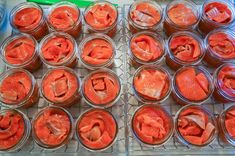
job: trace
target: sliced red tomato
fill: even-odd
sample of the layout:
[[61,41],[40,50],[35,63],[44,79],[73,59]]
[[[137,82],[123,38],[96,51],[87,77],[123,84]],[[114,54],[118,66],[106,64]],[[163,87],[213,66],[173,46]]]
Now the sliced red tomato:
[[130,12],[130,16],[133,21],[137,24],[141,26],[152,26],[156,24],[160,21],[161,17],[161,14],[159,10],[150,4],[145,2],[144,3],[140,3]]
[[195,14],[192,9],[188,7],[184,4],[177,4],[175,5],[169,9],[167,13],[169,17],[172,21],[174,23],[181,26],[189,26],[195,24],[197,22],[197,18]]

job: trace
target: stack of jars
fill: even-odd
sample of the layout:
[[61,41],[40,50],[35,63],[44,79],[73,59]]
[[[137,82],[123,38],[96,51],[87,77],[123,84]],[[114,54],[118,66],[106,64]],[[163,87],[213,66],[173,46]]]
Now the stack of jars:
[[[138,68],[133,75],[132,84],[132,88],[134,95],[138,102],[142,104],[134,113],[131,120],[131,129],[135,137],[140,143],[151,147],[160,146],[166,143],[174,133],[179,142],[190,147],[202,147],[210,144],[216,137],[218,132],[225,143],[235,146],[235,121],[234,106],[223,111],[217,120],[212,112],[209,111],[203,104],[208,103],[212,99],[219,103],[224,103],[235,102],[235,32],[229,28],[235,19],[235,9],[234,5],[228,1],[222,1],[206,0],[200,8],[193,2],[189,0],[176,0],[167,4],[166,8],[162,9],[161,5],[155,1],[143,0],[138,0],[129,7],[128,15],[128,27],[132,35],[129,41],[129,49],[130,63],[134,68]],[[172,117],[160,104],[164,104],[170,95],[174,101],[183,107],[176,113],[174,121]],[[209,72],[204,66],[209,67],[214,70]],[[157,32],[164,32],[166,39]],[[164,61],[170,70],[163,67]]]

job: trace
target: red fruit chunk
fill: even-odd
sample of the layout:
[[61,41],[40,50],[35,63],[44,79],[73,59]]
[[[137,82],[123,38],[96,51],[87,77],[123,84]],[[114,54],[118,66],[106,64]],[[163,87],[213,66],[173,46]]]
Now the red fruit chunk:
[[207,78],[203,73],[199,73],[196,77],[196,80],[201,87],[205,92],[206,93],[210,92],[209,91],[209,83]]
[[192,25],[197,22],[197,18],[192,9],[188,7],[183,4],[177,4],[175,5],[169,9],[167,13],[169,17],[172,21],[174,23],[181,26],[188,26]]

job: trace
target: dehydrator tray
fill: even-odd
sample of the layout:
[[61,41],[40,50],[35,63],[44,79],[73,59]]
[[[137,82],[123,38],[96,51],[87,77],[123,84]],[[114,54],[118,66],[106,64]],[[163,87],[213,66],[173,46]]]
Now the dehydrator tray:
[[[119,14],[117,34],[113,39],[116,44],[116,56],[114,60],[114,65],[112,69],[119,77],[122,83],[122,94],[120,100],[115,105],[108,109],[115,117],[117,121],[119,129],[117,140],[113,146],[106,151],[93,153],[88,151],[79,144],[74,136],[68,145],[56,150],[45,150],[41,148],[33,141],[32,136],[23,148],[15,152],[9,153],[0,153],[4,156],[21,155],[61,155],[126,155],[235,155],[235,147],[223,145],[218,138],[209,145],[202,148],[192,149],[179,143],[174,136],[163,146],[152,148],[142,146],[134,137],[131,132],[130,123],[131,118],[136,108],[141,105],[134,97],[131,85],[132,77],[136,69],[131,65],[128,53],[128,44],[131,34],[128,27],[127,16],[129,5],[125,5],[118,8]],[[82,101],[67,109],[75,119],[83,112],[91,107],[82,100]],[[222,110],[231,105],[232,104],[224,104],[218,103],[212,98],[204,105],[209,109],[217,116]],[[40,98],[39,103],[28,109],[20,109],[28,115],[30,119],[40,110],[49,104],[41,97]],[[173,117],[180,108],[170,97],[161,104]],[[37,72],[33,73],[40,87],[42,77],[48,69],[44,64]],[[73,70],[79,75],[81,79],[90,72],[79,63]],[[86,29],[83,29],[83,33],[77,40],[78,44],[82,38],[88,35]],[[167,67],[163,59],[161,66],[168,70],[171,74],[175,73]],[[170,1],[168,0],[158,0],[163,7]],[[213,74],[214,69],[208,67],[202,62],[201,65],[208,69]],[[195,0],[199,7],[202,1],[200,0]],[[162,28],[158,33],[164,35]],[[43,9],[46,11],[48,7],[43,5]]]

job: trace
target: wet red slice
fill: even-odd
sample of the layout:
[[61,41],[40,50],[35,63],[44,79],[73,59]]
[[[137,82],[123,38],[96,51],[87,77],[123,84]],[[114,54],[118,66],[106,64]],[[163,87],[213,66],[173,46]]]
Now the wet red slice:
[[50,62],[51,63],[59,63],[64,62],[72,55],[74,50],[74,46],[71,40],[64,37],[56,37],[47,41],[42,47],[41,52],[42,50],[42,55],[46,61]]
[[9,43],[5,48],[5,57],[6,61],[10,63],[10,64],[19,65],[24,63],[30,60],[33,56],[35,52],[35,44],[33,40],[29,38],[25,37],[21,37],[19,38],[14,40]]
[[17,12],[13,18],[13,22],[17,28],[24,31],[29,30],[36,28],[39,24],[41,19],[42,19],[42,13],[39,9],[35,8],[25,8]]
[[163,50],[162,46],[159,41],[158,41],[152,37],[147,35],[141,35],[132,39],[131,44],[131,50],[134,55],[139,59],[143,61],[153,61],[160,58],[163,54]]
[[187,108],[180,113],[178,120],[178,129],[182,137],[187,141],[192,144],[198,145],[202,145],[206,143],[211,137],[214,133],[215,129],[215,126],[209,121],[209,117],[208,116],[203,110],[195,108]]
[[29,93],[31,88],[32,82],[30,77],[27,73],[23,72],[17,72],[12,74],[11,74],[5,78],[3,80],[0,85],[0,95],[3,101],[8,104],[14,104],[18,102],[21,102]]
[[178,25],[183,26],[189,26],[195,24],[197,22],[197,18],[195,14],[192,9],[188,7],[183,4],[177,4],[175,5],[169,9],[167,13],[168,13],[168,15],[172,22]]
[[166,73],[163,72],[159,70],[145,69],[144,68],[134,79],[134,86],[136,91],[144,98],[150,100],[159,100],[163,98],[166,94],[169,89],[169,80]]
[[65,70],[61,69],[57,69],[52,71],[43,79],[42,85],[42,89],[45,96],[51,101],[56,103],[61,102],[63,102],[67,100],[73,96],[77,90],[79,86],[76,76],[69,72]]
[[182,61],[191,62],[198,60],[202,52],[201,51],[200,46],[197,40],[193,38],[190,36],[179,36],[172,38],[172,40],[170,42],[170,49],[174,56],[180,60]]
[[109,61],[111,58],[113,54],[113,49],[110,43],[103,39],[94,39],[89,41],[84,45],[83,50],[81,56],[84,61],[89,64],[96,65],[101,65]]
[[113,25],[117,18],[117,13],[115,9],[111,6],[107,4],[102,5],[98,4],[97,4],[90,9],[85,16],[85,19],[88,24],[92,27],[96,29],[104,29],[109,27]]
[[226,66],[220,70],[218,74],[217,81],[218,83],[220,88],[228,95],[232,97],[235,97],[235,67],[233,66]]
[[209,83],[207,78],[204,73],[196,73],[195,69],[190,67],[182,71],[176,75],[176,84],[178,89],[181,94],[182,95],[189,100],[198,101],[202,100],[206,98],[207,98],[209,91]]
[[113,76],[109,74],[104,72],[99,72],[101,73],[96,73],[94,74],[85,81],[84,86],[84,92],[86,97],[93,103],[98,105],[102,105],[107,104],[111,102],[118,96],[120,89],[119,83],[118,82]]
[[34,127],[35,134],[40,141],[44,144],[51,146],[57,146],[64,142],[68,137],[69,134],[71,130],[71,123],[69,118],[67,114],[63,111],[58,109],[52,108],[42,111],[44,112],[36,119],[33,129]]
[[233,110],[228,110],[230,111],[226,112],[225,124],[226,130],[227,130],[229,135],[234,139],[235,139],[235,109],[231,109]]
[[74,25],[77,21],[79,17],[79,13],[78,10],[75,9],[71,7],[67,6],[63,6],[55,8],[49,16],[49,21],[53,26],[54,27],[58,29],[65,29],[70,27]]
[[114,119],[109,113],[104,110],[98,109],[94,109],[90,111],[89,111],[83,115],[78,123],[77,129],[78,135],[79,135],[81,139],[80,139],[85,146],[92,149],[100,149],[104,148],[108,146],[112,143],[115,138],[117,131],[117,127],[116,123]]
[[212,2],[205,6],[205,10],[204,11],[206,15],[210,20],[220,23],[229,23],[231,21],[232,17],[232,13],[228,6],[225,4],[217,2]]
[[215,33],[209,36],[209,45],[212,50],[212,52],[218,56],[219,57],[225,59],[234,59],[235,57],[235,39],[232,37],[222,32],[218,32],[220,33]]
[[139,138],[144,142],[150,144],[159,144],[169,135],[171,127],[171,123],[169,118],[165,112],[159,108],[158,108],[154,106],[146,106],[137,111],[133,119],[132,126],[134,131]]
[[25,126],[23,117],[19,114],[15,112],[11,111],[7,111],[5,115],[0,115],[0,149],[7,149],[13,147],[18,144],[22,137],[23,137],[25,130]]
[[131,11],[130,16],[133,21],[137,24],[141,26],[152,26],[156,24],[160,21],[161,17],[161,15],[157,8],[156,8],[150,4],[146,3],[139,3],[135,8],[135,9]]

